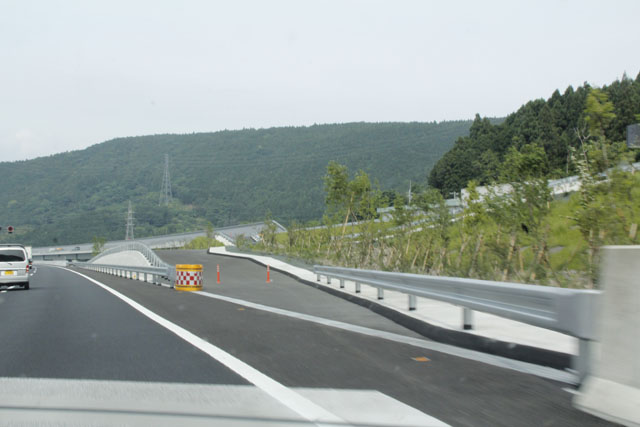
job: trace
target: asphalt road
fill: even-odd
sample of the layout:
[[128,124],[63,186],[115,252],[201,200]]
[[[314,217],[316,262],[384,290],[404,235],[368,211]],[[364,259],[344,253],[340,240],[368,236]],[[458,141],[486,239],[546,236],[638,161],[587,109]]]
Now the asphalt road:
[[[202,264],[204,281],[203,290],[214,293],[296,312],[332,319],[357,325],[414,337],[422,337],[418,334],[391,321],[365,308],[311,287],[303,285],[290,277],[277,271],[270,271],[271,283],[266,283],[266,267],[244,259],[208,254],[202,250],[160,250],[156,252],[162,260],[172,265],[183,263]],[[221,268],[221,284],[217,283],[217,265]]]
[[[608,425],[603,421],[573,409],[567,385],[437,352],[309,322],[206,297],[98,273],[82,271],[157,314],[227,352],[287,387],[376,390],[452,425],[466,426],[493,425]],[[238,385],[247,382],[210,357],[144,316],[105,290],[72,272],[52,267],[40,267],[29,291],[0,292],[0,376],[9,377],[106,379]],[[163,257],[176,256],[179,262],[205,264],[205,272],[220,264],[223,274],[223,286],[207,286],[209,291],[287,309],[409,335],[413,333],[364,309],[275,273],[272,284],[266,285],[263,268],[249,261],[180,251]]]
[[81,277],[61,269],[52,267],[38,267],[38,272],[32,278],[30,291],[11,290],[0,293],[0,376],[11,377],[90,379],[226,384],[248,384],[230,370],[120,301]]

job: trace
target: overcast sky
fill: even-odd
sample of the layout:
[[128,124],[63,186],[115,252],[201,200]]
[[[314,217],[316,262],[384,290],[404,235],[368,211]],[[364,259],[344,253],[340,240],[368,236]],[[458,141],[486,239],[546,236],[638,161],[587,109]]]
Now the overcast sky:
[[114,0],[50,1],[0,0],[0,161],[30,158],[86,147],[115,137],[163,133],[185,133],[247,128],[360,121],[437,121],[473,118],[476,112],[484,116],[506,116],[531,98],[548,98],[555,89],[588,82],[599,87],[621,77],[624,71],[634,79],[640,70],[640,28],[640,1],[354,1],[206,1]]

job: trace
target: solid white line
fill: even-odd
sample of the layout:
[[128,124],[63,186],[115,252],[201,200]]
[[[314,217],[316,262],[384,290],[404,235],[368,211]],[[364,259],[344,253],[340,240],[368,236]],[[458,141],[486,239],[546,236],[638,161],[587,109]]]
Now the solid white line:
[[133,300],[104,284],[83,274],[66,268],[63,269],[76,274],[97,285],[119,298],[144,315],[204,352],[280,402],[306,419],[318,425],[325,423],[348,425],[345,421],[325,409],[238,359],[230,354],[177,325],[151,311]]
[[264,305],[248,301],[201,291],[192,293],[247,307],[301,320],[307,321],[352,332],[431,350],[495,366],[570,384],[577,384],[577,377],[570,373],[552,368],[493,355],[450,345],[402,335],[315,316]]

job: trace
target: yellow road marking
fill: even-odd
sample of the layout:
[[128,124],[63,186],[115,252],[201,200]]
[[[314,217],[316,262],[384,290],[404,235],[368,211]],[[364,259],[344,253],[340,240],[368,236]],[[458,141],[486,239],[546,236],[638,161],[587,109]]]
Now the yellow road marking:
[[420,362],[427,362],[431,360],[426,357],[422,356],[418,356],[420,357],[415,357],[411,358],[415,361]]

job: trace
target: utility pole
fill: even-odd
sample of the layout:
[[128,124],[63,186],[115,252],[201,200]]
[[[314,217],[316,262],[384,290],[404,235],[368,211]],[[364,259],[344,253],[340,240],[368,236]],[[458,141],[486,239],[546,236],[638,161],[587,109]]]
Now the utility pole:
[[171,185],[169,169],[169,155],[165,153],[165,160],[163,180],[162,185],[159,202],[160,206],[164,205],[167,206],[170,204],[172,197]]
[[408,200],[408,204],[411,205],[412,197],[412,184],[411,179],[409,183]]
[[125,240],[134,240],[134,219],[133,215],[134,213],[132,207],[131,201],[129,201],[128,206],[128,211],[126,217],[126,235]]

